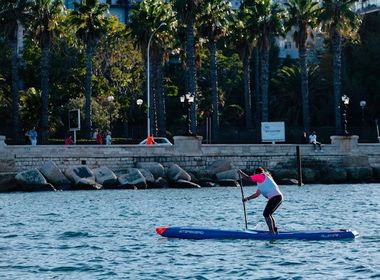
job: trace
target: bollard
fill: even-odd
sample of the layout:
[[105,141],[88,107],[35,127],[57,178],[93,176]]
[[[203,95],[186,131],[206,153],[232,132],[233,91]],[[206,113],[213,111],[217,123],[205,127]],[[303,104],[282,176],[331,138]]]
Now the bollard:
[[297,165],[298,181],[298,186],[302,186],[303,185],[302,178],[302,162],[300,150],[300,146],[298,144],[296,147],[296,157]]

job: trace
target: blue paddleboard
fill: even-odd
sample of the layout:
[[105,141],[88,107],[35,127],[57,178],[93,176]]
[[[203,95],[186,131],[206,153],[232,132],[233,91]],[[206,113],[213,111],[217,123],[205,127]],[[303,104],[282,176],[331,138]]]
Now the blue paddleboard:
[[164,237],[171,238],[194,239],[245,239],[264,240],[287,239],[314,240],[328,240],[349,239],[353,239],[359,235],[357,231],[344,229],[321,231],[286,231],[273,234],[268,231],[248,230],[216,229],[218,228],[202,228],[182,226],[172,226],[174,227],[165,226],[163,227],[157,227],[155,232]]

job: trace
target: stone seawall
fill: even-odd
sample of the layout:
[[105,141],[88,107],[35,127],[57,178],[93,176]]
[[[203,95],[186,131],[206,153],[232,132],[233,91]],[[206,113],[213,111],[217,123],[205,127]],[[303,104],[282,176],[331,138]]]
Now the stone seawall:
[[[223,144],[202,144],[202,138],[196,137],[174,136],[174,146],[107,145],[73,145],[69,146],[61,145],[13,146],[4,145],[4,136],[0,136],[0,173],[18,172],[41,167],[44,162],[51,160],[62,170],[70,166],[81,165],[86,165],[90,168],[96,168],[105,165],[116,173],[122,172],[128,168],[135,167],[137,162],[160,162],[164,167],[174,162],[189,172],[199,172],[206,171],[211,164],[218,160],[229,160],[234,168],[251,171],[258,166],[263,166],[275,173],[281,170],[288,170],[281,177],[295,177],[296,167],[296,145],[290,144],[235,144],[231,145]],[[375,174],[370,174],[377,178],[377,171],[380,166],[380,144],[358,144],[358,136],[347,137],[341,136],[332,136],[331,144],[323,144],[323,152],[315,151],[312,145],[308,144],[300,145],[303,166],[307,169],[322,169],[328,166],[342,167],[348,170],[355,168],[362,168],[373,169]]]

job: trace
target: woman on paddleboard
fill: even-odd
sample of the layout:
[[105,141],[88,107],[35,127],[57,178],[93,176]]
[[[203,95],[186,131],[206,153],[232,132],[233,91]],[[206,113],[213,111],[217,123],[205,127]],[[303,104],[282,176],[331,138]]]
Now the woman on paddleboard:
[[257,167],[255,171],[254,175],[250,176],[242,172],[241,172],[244,176],[249,177],[252,182],[256,183],[258,187],[257,191],[253,194],[247,197],[243,198],[243,202],[256,198],[261,194],[268,199],[267,204],[263,212],[263,215],[268,226],[270,232],[277,233],[277,229],[275,220],[272,215],[277,209],[281,205],[283,198],[283,196],[278,186],[273,179],[272,176],[261,167]]

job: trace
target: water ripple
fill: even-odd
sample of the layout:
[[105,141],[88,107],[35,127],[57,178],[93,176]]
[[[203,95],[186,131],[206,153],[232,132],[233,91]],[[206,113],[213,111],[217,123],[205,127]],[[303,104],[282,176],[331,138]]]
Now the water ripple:
[[[222,279],[375,279],[380,277],[380,253],[378,249],[380,228],[378,212],[380,197],[380,184],[367,185],[309,185],[302,188],[287,186],[282,188],[286,199],[275,215],[281,230],[323,229],[330,228],[351,228],[360,231],[360,237],[353,241],[306,241],[286,240],[266,241],[244,240],[191,240],[165,239],[155,234],[154,227],[164,225],[187,225],[226,228],[244,228],[244,219],[241,204],[241,192],[235,188],[213,188],[193,190],[170,189],[142,191],[117,191],[107,190],[96,192],[83,191],[52,193],[26,193],[2,194],[0,234],[0,279],[7,279],[145,279]],[[246,204],[249,228],[266,229],[262,214],[266,201],[260,198]],[[255,187],[246,187],[246,193],[254,193]]]
[[69,232],[65,232],[59,235],[59,239],[78,238],[85,237],[90,237],[89,233],[85,232],[77,232],[67,231]]

